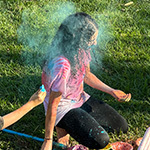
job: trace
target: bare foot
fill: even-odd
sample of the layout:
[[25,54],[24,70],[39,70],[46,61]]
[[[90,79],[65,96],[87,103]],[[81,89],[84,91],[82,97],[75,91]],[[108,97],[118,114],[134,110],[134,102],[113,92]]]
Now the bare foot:
[[68,146],[69,144],[69,139],[70,135],[66,132],[67,131],[61,128],[57,127],[56,126],[57,138],[57,142],[63,144],[63,145]]

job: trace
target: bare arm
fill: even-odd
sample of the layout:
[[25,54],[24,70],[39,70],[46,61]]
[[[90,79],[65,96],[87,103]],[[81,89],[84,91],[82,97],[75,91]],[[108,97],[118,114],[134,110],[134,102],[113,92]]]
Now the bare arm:
[[88,65],[87,69],[86,67],[86,72],[84,80],[85,83],[94,88],[107,93],[110,94],[112,94],[112,92],[114,89],[110,87],[98,79],[94,74],[90,72],[90,66]]
[[28,102],[21,107],[14,111],[4,116],[3,115],[4,125],[2,128],[3,129],[14,123],[24,116],[27,113],[35,107],[43,102],[46,95],[46,92],[37,91],[37,92],[33,94],[33,95]]
[[131,98],[131,94],[129,93],[130,94],[125,94],[123,91],[114,89],[110,87],[98,79],[94,74],[90,72],[90,67],[88,64],[88,68],[87,66],[84,80],[85,83],[94,88],[107,93],[111,95],[116,99],[121,102],[127,101],[128,102]]
[[59,103],[62,96],[61,92],[54,92],[52,91],[49,98],[48,110],[47,111],[45,123],[45,139],[41,149],[44,150],[48,150],[52,149],[53,136],[53,132],[56,119],[57,109]]
[[17,121],[21,118],[27,113],[31,110],[32,110],[34,106],[32,102],[29,102],[23,105],[23,106],[16,110],[4,116],[3,115],[4,124],[3,128],[1,129],[3,129],[9,126]]

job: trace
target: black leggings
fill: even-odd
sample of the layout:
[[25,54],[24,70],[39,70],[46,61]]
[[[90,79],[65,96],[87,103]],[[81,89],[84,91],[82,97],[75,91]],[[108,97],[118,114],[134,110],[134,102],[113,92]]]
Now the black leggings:
[[102,101],[91,98],[87,101],[87,102],[82,105],[82,107],[73,109],[68,112],[60,121],[57,126],[64,129],[77,141],[87,147],[93,149],[99,149],[103,148],[107,145],[109,141],[109,137],[107,133],[107,132],[111,132],[115,131],[119,132],[121,129],[124,133],[127,132],[128,126],[128,125],[125,119],[120,115],[110,106]]

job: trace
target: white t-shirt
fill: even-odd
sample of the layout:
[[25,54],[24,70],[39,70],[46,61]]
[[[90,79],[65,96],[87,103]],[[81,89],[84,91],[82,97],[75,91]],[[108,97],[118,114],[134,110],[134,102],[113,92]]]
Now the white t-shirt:
[[90,52],[86,53],[85,53],[83,49],[82,54],[84,54],[84,59],[81,61],[84,62],[84,66],[81,62],[81,68],[78,70],[77,71],[76,75],[74,76],[71,75],[71,68],[70,63],[67,58],[66,58],[62,56],[56,58],[49,62],[47,66],[44,67],[42,75],[42,85],[43,83],[45,88],[47,92],[47,93],[46,97],[43,103],[44,103],[45,113],[46,114],[48,106],[49,100],[49,96],[51,91],[60,92],[62,93],[62,97],[59,104],[57,109],[57,113],[55,125],[55,127],[58,123],[67,112],[72,109],[75,108],[81,107],[84,102],[88,100],[90,96],[85,92],[84,93],[83,87],[85,72],[85,68],[89,63],[91,60]]

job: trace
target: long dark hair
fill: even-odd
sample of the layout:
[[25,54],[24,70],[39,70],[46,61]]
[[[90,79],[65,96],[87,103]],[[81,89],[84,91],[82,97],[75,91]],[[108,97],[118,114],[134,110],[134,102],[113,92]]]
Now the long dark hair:
[[[75,67],[79,57],[78,58],[78,54],[79,48],[86,50],[88,47],[87,43],[89,42],[92,35],[98,30],[98,26],[94,19],[89,15],[85,13],[81,12],[77,13],[76,13],[69,16],[63,21],[55,35],[51,44],[51,45],[48,50],[48,60],[52,59],[57,56],[62,56],[62,55],[68,59],[70,63],[73,70],[75,70]],[[76,59],[76,61],[74,60]],[[75,57],[76,55],[76,58]]]

